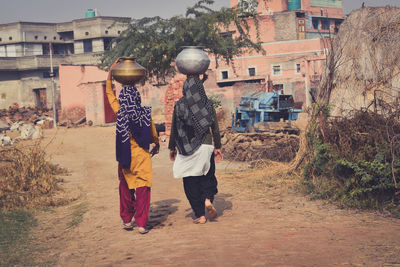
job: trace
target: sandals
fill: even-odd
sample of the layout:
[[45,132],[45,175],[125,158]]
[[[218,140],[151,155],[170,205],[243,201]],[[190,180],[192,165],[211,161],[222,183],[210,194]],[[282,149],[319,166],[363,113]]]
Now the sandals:
[[124,230],[128,231],[132,231],[134,227],[132,222],[128,223],[122,223],[122,226]]
[[143,227],[138,227],[138,232],[141,234],[145,234],[149,232],[149,230]]

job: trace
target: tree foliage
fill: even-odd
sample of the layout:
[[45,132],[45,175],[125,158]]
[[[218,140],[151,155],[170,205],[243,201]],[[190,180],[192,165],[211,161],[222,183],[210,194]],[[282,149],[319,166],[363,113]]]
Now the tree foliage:
[[116,58],[123,56],[135,56],[137,62],[147,69],[149,78],[154,78],[160,81],[164,81],[166,77],[174,73],[175,70],[172,64],[178,54],[181,50],[183,46],[203,46],[209,54],[214,55],[216,62],[221,59],[225,60],[228,64],[232,62],[232,58],[247,51],[261,51],[262,49],[259,40],[251,40],[249,32],[250,28],[248,21],[249,17],[255,20],[258,33],[258,27],[256,14],[246,14],[246,16],[241,16],[241,12],[236,8],[222,8],[216,11],[211,8],[214,2],[213,0],[200,0],[194,6],[188,7],[185,16],[180,15],[165,19],[158,17],[147,17],[140,19],[133,19],[128,26],[126,30],[122,32],[120,36],[112,41],[111,48],[102,54],[100,67],[107,70]]

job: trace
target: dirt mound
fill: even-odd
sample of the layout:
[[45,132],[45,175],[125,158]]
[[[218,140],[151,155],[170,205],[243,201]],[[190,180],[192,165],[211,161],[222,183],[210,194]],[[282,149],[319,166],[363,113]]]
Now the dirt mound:
[[222,147],[225,158],[230,160],[243,161],[250,161],[262,159],[266,159],[283,162],[289,162],[295,157],[299,147],[299,137],[295,135],[280,133],[276,134],[272,133],[237,133],[231,130],[227,130],[222,133]]

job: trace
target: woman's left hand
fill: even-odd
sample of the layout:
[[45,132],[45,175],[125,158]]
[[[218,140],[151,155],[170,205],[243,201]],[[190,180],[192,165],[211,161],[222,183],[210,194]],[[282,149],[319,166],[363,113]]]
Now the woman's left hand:
[[214,154],[216,163],[217,162],[219,162],[223,160],[223,156],[222,151],[221,149],[214,149]]
[[153,148],[151,149],[150,153],[151,157],[152,157],[160,152],[159,151],[160,146],[159,144],[155,144]]
[[120,61],[121,57],[120,57],[116,59],[114,63],[110,66],[108,74],[108,80],[111,80],[112,78],[112,69],[119,65],[120,64],[122,63]]

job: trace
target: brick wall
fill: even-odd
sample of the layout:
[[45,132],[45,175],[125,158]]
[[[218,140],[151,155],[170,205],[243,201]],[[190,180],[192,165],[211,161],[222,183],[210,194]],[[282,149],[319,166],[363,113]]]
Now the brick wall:
[[166,90],[165,95],[164,101],[165,119],[166,134],[169,135],[170,133],[172,118],[173,113],[174,105],[177,100],[182,97],[182,90],[185,79],[186,81],[186,76],[185,76],[181,74],[177,74],[169,83]]

